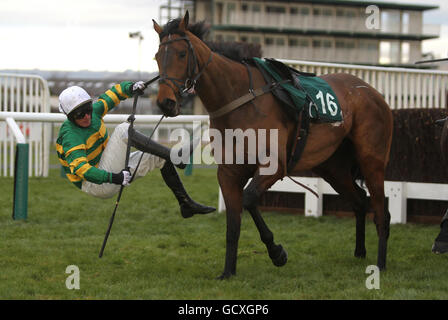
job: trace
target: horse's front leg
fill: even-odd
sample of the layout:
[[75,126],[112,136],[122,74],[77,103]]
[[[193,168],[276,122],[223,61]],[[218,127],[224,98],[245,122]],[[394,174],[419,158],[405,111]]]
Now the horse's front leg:
[[279,267],[286,264],[288,255],[286,251],[280,244],[276,245],[274,242],[274,236],[273,234],[266,224],[258,209],[258,204],[260,196],[266,189],[267,185],[271,185],[278,179],[272,176],[261,176],[257,174],[255,176],[243,192],[243,207],[248,210],[259,232],[261,240],[266,246],[270,257],[274,265]]
[[217,278],[220,279],[226,279],[236,274],[237,254],[238,244],[240,233],[241,222],[242,204],[243,184],[230,176],[223,174],[223,170],[218,169],[218,178],[226,207],[226,220],[227,224],[226,235],[226,245],[225,266],[222,275]]
[[[237,254],[238,248],[238,243],[240,234],[241,220],[241,211],[235,210],[235,208],[228,208],[226,211],[227,222],[226,239],[226,246],[225,265],[223,273],[217,279],[226,279],[232,276],[236,275]],[[227,208],[227,202],[226,205]]]

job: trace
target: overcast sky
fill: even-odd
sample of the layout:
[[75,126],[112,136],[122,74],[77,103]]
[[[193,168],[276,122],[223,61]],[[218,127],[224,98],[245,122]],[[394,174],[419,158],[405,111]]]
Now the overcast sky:
[[[137,70],[139,66],[138,40],[129,38],[129,32],[141,31],[144,37],[141,46],[141,70],[151,72],[158,70],[153,57],[158,47],[158,37],[152,26],[152,18],[159,22],[159,6],[167,2],[163,0],[15,0],[0,0],[0,69],[82,70],[103,71],[124,71],[128,69]],[[432,51],[439,57],[446,57],[448,53],[448,0],[393,0],[392,2],[439,5],[440,9],[427,11],[424,15],[424,24],[441,24],[441,39],[423,41],[424,52]]]

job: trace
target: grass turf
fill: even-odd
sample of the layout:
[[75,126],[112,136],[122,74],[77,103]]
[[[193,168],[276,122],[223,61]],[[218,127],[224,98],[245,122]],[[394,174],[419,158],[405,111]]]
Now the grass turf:
[[[440,227],[416,224],[392,225],[388,248],[388,270],[380,274],[380,290],[366,289],[366,266],[376,264],[377,238],[374,224],[368,220],[366,237],[367,259],[354,258],[355,227],[354,218],[338,218],[330,216],[311,218],[284,213],[264,212],[263,216],[274,234],[276,242],[282,244],[289,254],[288,264],[280,268],[274,267],[248,213],[243,212],[238,254],[237,275],[229,280],[221,281],[215,279],[224,269],[226,214],[217,212],[184,220],[181,216],[175,198],[164,184],[158,169],[125,189],[103,258],[99,259],[98,255],[115,203],[115,197],[107,200],[96,199],[81,192],[60,176],[59,169],[52,169],[49,178],[30,178],[28,219],[24,222],[11,220],[13,188],[13,178],[1,178],[0,195],[2,206],[0,216],[0,299],[286,299],[448,299],[448,285],[445,279],[448,255],[435,255],[429,250]],[[180,174],[192,198],[204,204],[218,206],[218,187],[215,169],[195,169],[191,177]],[[68,265],[77,265],[80,272],[80,290],[69,290],[66,286]]]

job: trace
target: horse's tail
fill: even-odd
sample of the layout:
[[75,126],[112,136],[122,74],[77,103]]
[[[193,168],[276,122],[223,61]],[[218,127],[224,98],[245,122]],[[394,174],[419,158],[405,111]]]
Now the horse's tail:
[[353,155],[350,172],[354,183],[358,181],[358,185],[362,187],[363,187],[365,183],[365,179],[363,175],[359,164],[355,156],[355,147],[353,143],[350,139],[346,138],[346,144],[348,145],[351,152],[349,153]]
[[355,161],[351,169],[351,174],[354,182],[358,181],[359,186],[363,187],[365,184],[365,179],[361,171],[361,169],[357,161]]

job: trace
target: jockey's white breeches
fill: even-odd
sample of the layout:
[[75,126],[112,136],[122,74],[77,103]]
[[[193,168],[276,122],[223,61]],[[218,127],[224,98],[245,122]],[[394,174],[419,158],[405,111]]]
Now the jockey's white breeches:
[[[125,122],[117,126],[110,137],[97,168],[114,173],[118,173],[124,169],[126,156],[129,123]],[[142,154],[141,151],[130,152],[129,161],[130,173],[135,176],[134,180],[145,175],[149,172],[156,168],[162,168],[165,162],[165,160],[149,153],[144,153],[140,164],[136,173],[134,172]],[[120,188],[120,185],[110,183],[96,184],[84,180],[82,184],[82,191],[99,198],[109,198],[117,194]]]

